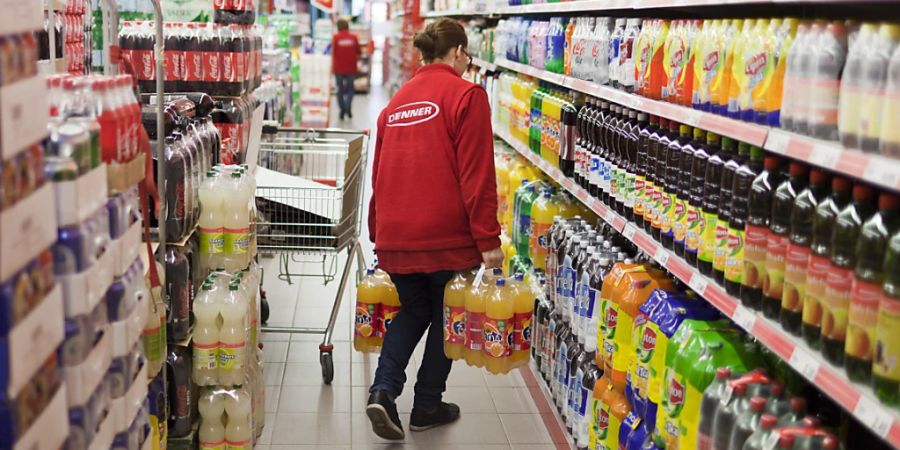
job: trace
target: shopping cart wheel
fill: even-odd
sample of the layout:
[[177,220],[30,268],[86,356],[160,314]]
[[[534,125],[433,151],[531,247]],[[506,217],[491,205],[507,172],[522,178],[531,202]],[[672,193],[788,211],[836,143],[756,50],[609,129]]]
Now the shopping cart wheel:
[[333,357],[331,351],[322,351],[320,354],[320,364],[321,364],[323,380],[326,385],[330,385],[332,383],[334,375]]
[[270,310],[265,291],[263,291],[261,296],[260,303],[260,317],[262,324],[266,324],[270,314]]

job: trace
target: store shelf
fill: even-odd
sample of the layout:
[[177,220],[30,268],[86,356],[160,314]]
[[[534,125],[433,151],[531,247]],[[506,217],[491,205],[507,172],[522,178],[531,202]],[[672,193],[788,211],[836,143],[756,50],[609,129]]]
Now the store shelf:
[[504,140],[519,153],[538,167],[623,235],[728,317],[793,367],[799,373],[813,383],[875,433],[896,447],[900,447],[900,414],[882,405],[876,398],[871,388],[848,380],[844,370],[825,361],[821,354],[812,350],[801,340],[784,331],[779,325],[740,304],[739,300],[727,294],[724,289],[673,253],[663,247],[651,237],[568,178],[558,169],[552,166],[506,132],[495,128],[495,134]]
[[[478,4],[468,8],[430,12],[426,17],[441,17],[445,16],[456,17],[474,15],[488,15],[493,16],[502,15],[555,14],[573,12],[581,12],[590,13],[599,11],[622,10],[639,10],[665,8],[707,7],[717,7],[762,4],[807,3],[840,3],[840,0],[576,0],[570,1],[537,3],[511,6],[506,4],[490,5],[482,9]],[[874,0],[877,2],[890,0]]]
[[893,159],[842,147],[839,143],[824,141],[799,135],[783,130],[735,120],[717,115],[677,105],[650,99],[609,87],[563,75],[537,69],[527,65],[503,59],[496,59],[496,66],[524,74],[593,96],[601,98],[635,109],[697,127],[753,145],[762,147],[769,151],[806,162],[852,178],[861,179],[878,187],[893,190],[900,190],[900,160]]
[[480,67],[489,71],[496,71],[498,66],[495,64],[478,58],[472,57],[472,64],[478,67]]

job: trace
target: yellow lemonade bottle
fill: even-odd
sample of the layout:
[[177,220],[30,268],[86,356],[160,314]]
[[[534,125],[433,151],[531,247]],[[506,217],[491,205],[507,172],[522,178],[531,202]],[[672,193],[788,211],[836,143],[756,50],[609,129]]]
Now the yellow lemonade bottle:
[[362,281],[357,288],[357,300],[355,318],[354,341],[354,350],[364,353],[374,351],[378,346],[378,335],[377,329],[380,317],[380,306],[379,292],[376,286],[377,281],[374,269],[368,269],[366,277]]
[[509,371],[511,363],[511,355],[512,349],[510,344],[512,336],[515,304],[511,289],[507,286],[505,278],[499,277],[495,281],[495,285],[486,299],[483,332],[484,367],[492,374],[503,374]]
[[465,272],[459,272],[445,285],[443,314],[444,324],[444,353],[450,360],[458,360],[464,357],[466,346],[467,327],[466,312],[466,292],[469,282]]

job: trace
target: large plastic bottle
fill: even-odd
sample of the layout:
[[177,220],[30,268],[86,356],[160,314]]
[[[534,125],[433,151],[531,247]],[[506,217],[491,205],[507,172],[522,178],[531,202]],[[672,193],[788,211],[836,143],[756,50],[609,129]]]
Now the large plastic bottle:
[[224,251],[225,257],[223,263],[224,268],[229,271],[234,271],[246,268],[249,262],[249,211],[248,204],[249,200],[246,196],[246,187],[243,174],[239,170],[231,173],[226,182],[227,201],[222,201],[225,209],[224,234]]
[[484,344],[484,366],[491,374],[503,374],[509,371],[511,364],[511,355],[512,351],[510,343],[513,332],[513,323],[515,307],[515,301],[511,294],[511,289],[507,286],[505,278],[496,278],[495,285],[485,303],[485,316],[483,328]]
[[201,268],[204,274],[221,266],[224,249],[224,233],[225,217],[222,210],[223,202],[223,191],[218,183],[219,177],[217,171],[209,170],[200,190],[201,214],[199,221]]
[[467,332],[465,354],[465,359],[467,364],[478,367],[484,367],[484,326],[486,299],[490,291],[489,278],[485,272],[480,275],[476,275],[472,283],[465,292],[465,305],[467,328]]
[[207,389],[202,394],[198,402],[198,407],[200,415],[200,422],[198,430],[199,445],[201,450],[215,450],[222,449],[226,446],[225,437],[226,431],[223,421],[223,417],[225,410],[225,400],[219,393],[212,389]]
[[813,49],[811,80],[807,119],[807,128],[808,134],[814,137],[829,140],[835,140],[839,139],[838,126],[839,87],[847,50],[847,31],[843,23],[835,21],[827,24],[819,34]]
[[531,229],[529,247],[529,255],[535,268],[543,270],[546,269],[546,261],[549,243],[549,238],[548,231],[559,211],[558,201],[554,197],[553,192],[546,188],[533,203],[531,209]]
[[218,370],[219,384],[226,386],[240,385],[244,384],[245,369],[247,365],[247,338],[248,334],[247,323],[247,299],[240,295],[239,285],[235,282],[230,282],[227,291],[218,289],[214,292],[222,294],[216,296],[220,303],[222,322],[219,332],[219,343],[218,355],[219,359]]
[[513,333],[512,346],[511,367],[518,367],[527,365],[531,354],[533,325],[532,320],[534,309],[535,299],[529,286],[525,283],[523,274],[517,273],[513,278],[509,286],[514,302]]
[[803,83],[804,75],[801,70],[801,60],[805,59],[809,61],[811,45],[814,41],[814,34],[810,23],[804,20],[798,26],[795,38],[791,44],[786,56],[786,69],[783,81],[783,90],[792,95],[784,95],[781,106],[780,121],[781,128],[792,131],[799,131],[797,121],[804,107],[803,103],[807,96],[807,92],[810,88],[809,83]]
[[625,31],[626,19],[622,18],[617,18],[614,23],[613,30],[610,34],[608,60],[609,85],[618,86],[620,79],[620,57],[621,43],[623,39]]
[[453,360],[458,360],[464,357],[466,345],[467,326],[465,304],[466,298],[465,294],[469,281],[466,276],[465,272],[459,272],[445,285],[443,314],[444,322],[444,352],[447,357]]
[[841,80],[839,103],[839,133],[842,146],[850,148],[861,148],[861,135],[860,124],[862,109],[862,90],[864,86],[866,59],[875,39],[877,31],[876,25],[871,23],[863,23],[855,39],[850,44]]
[[873,386],[876,396],[884,403],[896,407],[900,406],[900,366],[889,363],[900,358],[900,324],[900,278],[900,233],[895,233],[889,240],[885,250],[886,254],[883,267],[885,280],[883,284],[878,308],[875,331],[875,346],[881,350],[875,354],[872,371],[873,375]]
[[375,274],[377,281],[376,285],[378,289],[378,298],[380,302],[380,315],[377,333],[377,345],[380,347],[393,320],[399,312],[401,305],[398,292],[389,275],[384,270],[376,269]]
[[252,442],[253,430],[251,419],[252,406],[251,395],[243,388],[237,388],[225,395],[224,407],[228,417],[227,424],[225,428],[225,442],[227,450],[251,450],[253,446]]
[[[881,117],[885,123],[894,124],[900,122],[900,45],[894,51],[888,67],[887,78],[885,86],[885,94],[883,98]],[[881,135],[879,141],[879,152],[883,155],[894,158],[900,158],[900,128],[892,126],[886,126],[881,128]]]
[[366,277],[362,281],[357,288],[357,298],[355,316],[354,343],[354,350],[361,352],[370,352],[375,351],[378,347],[377,343],[378,326],[381,317],[380,310],[380,301],[374,269],[368,269]]
[[862,89],[860,99],[860,115],[859,129],[861,150],[868,152],[878,152],[882,123],[882,104],[888,67],[891,56],[900,38],[900,25],[884,23],[879,26],[878,32],[873,40],[866,57],[863,70]]
[[212,296],[212,283],[204,283],[193,303],[193,312],[195,320],[193,335],[193,357],[193,372],[192,377],[195,384],[200,386],[218,385],[218,358],[219,332],[217,321],[219,316],[220,306]]

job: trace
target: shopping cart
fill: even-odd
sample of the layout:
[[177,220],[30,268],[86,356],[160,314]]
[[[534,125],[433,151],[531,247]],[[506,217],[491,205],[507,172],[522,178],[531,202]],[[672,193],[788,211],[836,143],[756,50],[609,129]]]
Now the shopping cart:
[[[258,210],[257,231],[258,250],[261,256],[279,254],[279,279],[291,283],[294,277],[321,276],[326,284],[334,280],[340,255],[346,250],[346,259],[326,328],[262,326],[261,331],[279,333],[324,334],[323,340],[319,347],[323,379],[329,385],[334,376],[332,334],[355,256],[357,284],[364,274],[365,262],[359,242],[368,135],[367,131],[354,131],[328,128],[324,129],[283,128],[265,125],[259,151],[257,174],[256,205]],[[291,272],[290,263],[300,263],[305,267],[321,264],[321,272]],[[264,324],[268,319],[268,300],[263,296],[261,317]]]

